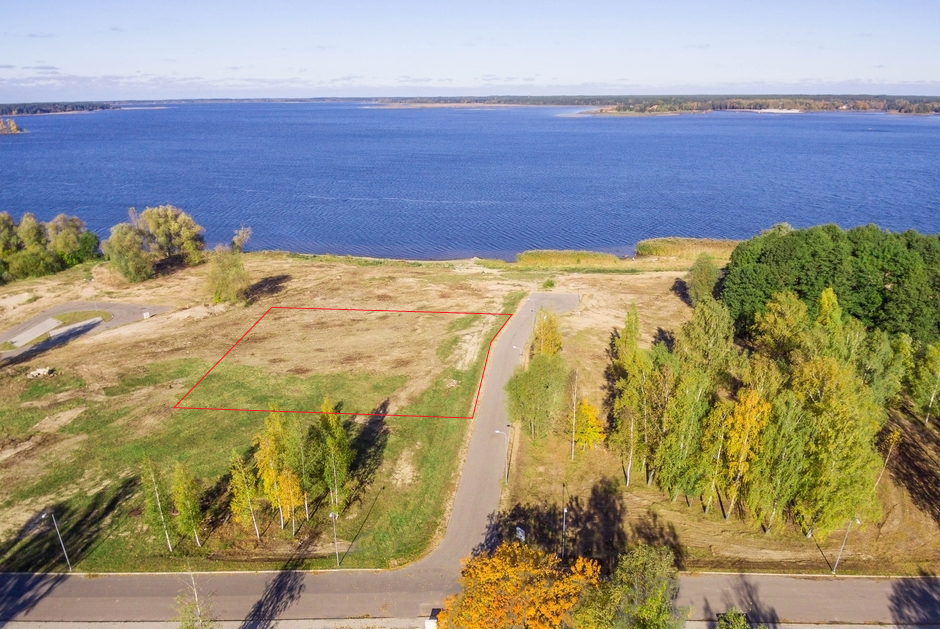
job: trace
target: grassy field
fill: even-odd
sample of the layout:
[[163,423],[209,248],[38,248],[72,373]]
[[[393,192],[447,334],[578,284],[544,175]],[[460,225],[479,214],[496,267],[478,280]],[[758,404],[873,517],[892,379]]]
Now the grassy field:
[[[176,311],[57,347],[26,363],[6,364],[0,372],[0,570],[58,568],[58,550],[45,544],[49,532],[38,516],[53,507],[77,569],[86,571],[203,569],[280,568],[288,561],[311,568],[333,565],[332,533],[324,506],[313,505],[311,520],[300,522],[296,538],[281,530],[272,511],[263,513],[264,538],[261,544],[227,519],[225,481],[231,451],[247,453],[266,413],[171,410],[174,404],[260,315],[272,305],[511,312],[534,286],[490,273],[454,273],[452,265],[365,264],[266,254],[248,258],[257,296],[249,306],[223,307],[206,306],[201,267],[141,285],[125,286],[103,267],[93,268],[98,300],[177,305]],[[504,317],[440,315],[434,321],[415,318],[401,322],[364,319],[336,330],[317,320],[323,339],[307,333],[306,343],[284,321],[244,347],[248,352],[218,369],[199,388],[204,401],[232,400],[249,408],[287,407],[317,410],[326,395],[349,411],[388,405],[386,412],[410,415],[466,416],[476,393],[487,346]],[[441,531],[469,421],[361,415],[346,417],[356,450],[353,498],[337,524],[344,567],[384,567],[400,565],[424,554]],[[174,554],[143,524],[138,464],[145,454],[167,471],[179,460],[189,465],[203,486],[206,516],[204,548],[180,537]],[[85,286],[64,275],[0,289],[0,304],[21,320],[52,303],[87,297]],[[39,363],[57,368],[53,379],[27,380],[24,372]],[[355,361],[344,360],[346,349],[358,356]]]

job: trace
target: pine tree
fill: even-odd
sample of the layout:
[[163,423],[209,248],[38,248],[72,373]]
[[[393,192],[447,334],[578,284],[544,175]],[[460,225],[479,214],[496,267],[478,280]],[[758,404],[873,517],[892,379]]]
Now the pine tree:
[[260,541],[260,534],[255,515],[254,505],[256,478],[252,470],[246,466],[242,458],[233,449],[230,466],[230,488],[232,496],[230,503],[230,508],[233,518],[245,528],[253,527],[257,540]]
[[193,535],[197,546],[201,546],[199,535],[199,529],[202,523],[202,516],[200,504],[200,494],[198,484],[188,468],[182,463],[178,462],[174,470],[172,495],[174,507],[176,511],[176,525],[180,535]]
[[173,550],[166,521],[165,502],[168,496],[162,476],[150,457],[144,457],[141,466],[141,482],[144,488],[145,504],[145,513],[149,526],[153,529],[163,529],[169,552]]

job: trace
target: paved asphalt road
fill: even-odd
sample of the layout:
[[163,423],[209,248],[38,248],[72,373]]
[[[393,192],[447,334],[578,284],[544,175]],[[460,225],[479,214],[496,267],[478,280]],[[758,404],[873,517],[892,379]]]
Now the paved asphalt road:
[[[535,310],[544,305],[563,313],[576,307],[580,301],[577,295],[532,294],[494,342],[466,456],[448,527],[442,543],[424,559],[396,571],[346,571],[310,573],[283,572],[198,575],[199,586],[213,593],[214,606],[220,618],[230,620],[280,618],[336,618],[358,616],[413,618],[427,614],[455,589],[461,560],[483,541],[489,515],[498,508],[505,457],[505,439],[495,430],[505,430],[507,419],[503,386],[521,359],[520,351],[531,331]],[[37,620],[166,620],[174,617],[174,600],[181,587],[179,575],[146,574],[136,575],[50,577],[27,575],[0,575],[0,619]]]
[[[506,447],[502,436],[495,433],[506,425],[503,385],[520,359],[519,350],[530,334],[534,308],[547,304],[562,312],[576,307],[579,298],[567,295],[533,295],[504,329],[493,348],[470,443],[447,532],[440,546],[419,562],[397,571],[363,571],[200,574],[196,577],[201,589],[212,592],[216,611],[222,619],[242,622],[225,626],[267,627],[266,619],[338,618],[364,616],[408,619],[426,615],[455,589],[461,559],[482,541],[489,515],[497,508]],[[940,626],[940,580],[933,578],[908,579],[797,577],[766,575],[707,574],[682,576],[678,604],[692,607],[690,626],[701,627],[717,613],[734,606],[747,611],[752,621],[790,625],[828,623],[847,625],[873,623]],[[182,585],[178,574],[87,576],[0,575],[0,628],[8,618],[23,621],[166,621],[174,616],[173,602]],[[23,629],[43,626],[23,623]]]
[[108,311],[113,315],[111,320],[99,324],[78,334],[72,335],[66,334],[59,338],[10,351],[0,352],[0,361],[17,359],[22,360],[41,353],[54,346],[68,341],[82,334],[94,333],[113,328],[142,319],[145,312],[154,314],[173,309],[165,306],[154,306],[101,302],[72,301],[51,308],[10,329],[0,331],[0,345],[35,325],[51,317],[68,312],[100,310]]

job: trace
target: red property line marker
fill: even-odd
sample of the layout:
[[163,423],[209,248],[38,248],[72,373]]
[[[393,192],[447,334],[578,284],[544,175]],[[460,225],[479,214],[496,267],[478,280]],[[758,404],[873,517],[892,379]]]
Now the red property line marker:
[[[347,308],[332,308],[277,306],[272,306],[260,317],[186,393],[172,408],[178,410],[203,410],[226,411],[295,413],[314,414],[325,414],[321,411],[306,411],[286,410],[219,408],[180,406],[183,402],[192,392],[271,311],[276,309],[357,312],[378,312],[424,314],[486,315],[506,317],[502,325],[493,336],[489,343],[472,412],[470,416],[444,416],[393,414],[374,414],[375,416],[390,417],[450,419],[472,419],[475,415],[481,392],[486,369],[493,344],[513,315],[509,313],[431,311],[409,310],[386,310]],[[336,415],[360,415],[365,413],[340,412]]]

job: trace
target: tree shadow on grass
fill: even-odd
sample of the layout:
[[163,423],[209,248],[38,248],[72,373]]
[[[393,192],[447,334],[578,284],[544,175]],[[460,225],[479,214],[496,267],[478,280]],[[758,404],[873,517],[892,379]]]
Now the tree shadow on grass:
[[362,499],[364,492],[372,483],[378,470],[383,462],[389,434],[386,424],[386,418],[390,401],[386,399],[374,408],[351,442],[351,447],[354,454],[351,466],[351,475],[355,482],[355,486],[349,499],[349,503]]
[[102,535],[122,502],[135,493],[139,484],[138,478],[129,478],[114,487],[104,489],[92,496],[85,506],[75,507],[66,502],[58,503],[36,514],[10,539],[0,545],[0,627],[7,621],[32,609],[64,580],[68,569],[59,540],[50,518],[42,518],[43,513],[54,513],[70,561],[74,568],[105,539]]
[[935,427],[927,426],[906,415],[894,414],[886,429],[897,427],[902,430],[902,440],[889,464],[889,470],[894,481],[908,491],[914,504],[940,524],[940,434]]
[[913,625],[940,624],[940,580],[932,573],[921,570],[919,577],[899,579],[893,584],[889,599],[892,621],[897,625]]
[[284,564],[276,575],[267,583],[261,597],[254,605],[242,622],[239,629],[273,629],[276,625],[276,619],[298,600],[305,589],[303,565],[307,556],[308,546],[313,543],[312,539],[301,543],[297,550]]
[[681,278],[676,278],[671,288],[671,292],[679,298],[684,303],[691,308],[693,305],[691,297],[689,293],[688,286],[685,280]]
[[677,531],[672,523],[665,523],[660,520],[658,514],[649,509],[643,517],[631,525],[631,543],[642,543],[655,546],[666,546],[673,552],[676,569],[684,570],[684,561],[686,552],[679,539]]
[[[474,551],[474,555],[492,551],[501,543],[517,540],[517,529],[521,529],[525,536],[525,543],[564,557],[565,562],[578,555],[598,560],[604,573],[612,571],[620,554],[627,549],[628,537],[623,524],[626,511],[619,485],[616,481],[605,477],[595,483],[586,502],[579,497],[571,497],[566,504],[567,515],[559,504],[542,505],[516,504],[508,509],[491,515],[484,541]],[[564,527],[565,539],[561,539]]]
[[293,277],[288,274],[281,274],[263,278],[250,286],[246,294],[247,300],[253,302],[263,297],[268,297],[273,296],[281,292],[285,289],[286,285]]

